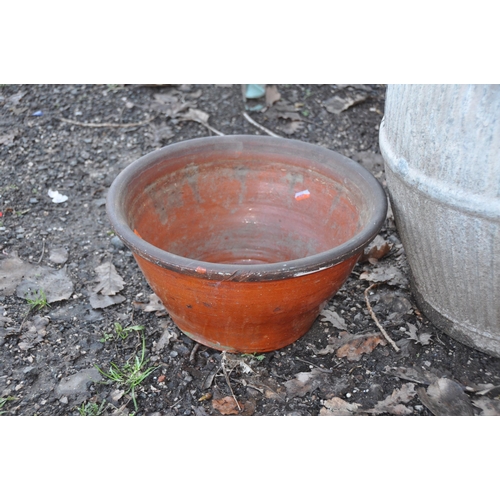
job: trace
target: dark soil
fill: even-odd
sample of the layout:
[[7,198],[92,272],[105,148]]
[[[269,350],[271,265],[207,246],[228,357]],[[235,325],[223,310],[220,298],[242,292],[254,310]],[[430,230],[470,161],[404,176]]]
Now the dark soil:
[[[469,415],[498,414],[500,360],[458,343],[433,326],[418,310],[408,287],[406,257],[390,212],[380,235],[388,253],[357,264],[353,273],[329,305],[346,325],[317,320],[306,336],[280,351],[251,356],[222,353],[195,343],[179,331],[164,311],[147,311],[151,291],[128,249],[114,236],[105,212],[105,196],[112,181],[131,161],[168,144],[213,134],[203,123],[180,119],[189,108],[209,113],[208,125],[224,134],[265,134],[243,117],[243,112],[264,100],[244,100],[240,85],[124,86],[7,86],[0,87],[0,342],[0,412],[4,415],[216,415],[225,414],[262,415],[378,414],[395,415]],[[255,121],[280,135],[330,148],[361,163],[385,185],[384,169],[378,146],[378,129],[383,114],[385,86],[277,85],[281,97],[269,109],[246,111]],[[48,271],[60,271],[56,280],[69,280],[70,296],[38,308],[27,303],[32,290],[8,263],[19,267],[31,262],[35,281]],[[125,285],[118,295],[124,300],[104,308],[89,302],[97,282],[96,267],[111,261]],[[157,368],[136,386],[133,394],[130,387],[108,379],[101,373],[131,365],[144,354],[144,366]],[[364,292],[373,282],[373,271],[381,273],[381,282],[367,294],[375,315],[398,347],[398,352],[383,338],[368,309]],[[338,114],[332,112],[334,105],[348,98],[359,101]],[[46,291],[48,299],[64,291],[63,281],[57,281]],[[55,204],[47,193],[50,189],[68,197],[67,201]],[[130,329],[117,334],[115,323],[122,327],[143,326],[144,330]],[[109,124],[102,127],[83,126],[69,121],[85,124]]]

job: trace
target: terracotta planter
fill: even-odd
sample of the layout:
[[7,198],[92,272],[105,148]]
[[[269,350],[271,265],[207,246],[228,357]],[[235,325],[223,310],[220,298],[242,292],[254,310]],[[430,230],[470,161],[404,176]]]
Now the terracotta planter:
[[258,136],[226,136],[197,139],[175,144],[149,154],[128,166],[114,181],[109,191],[107,203],[108,216],[116,233],[131,250],[151,287],[163,302],[172,319],[184,333],[198,342],[217,349],[238,352],[264,352],[281,348],[293,342],[306,333],[320,312],[323,304],[333,296],[347,278],[365,246],[375,237],[384,221],[387,207],[385,193],[374,177],[358,164],[330,150],[296,141]]

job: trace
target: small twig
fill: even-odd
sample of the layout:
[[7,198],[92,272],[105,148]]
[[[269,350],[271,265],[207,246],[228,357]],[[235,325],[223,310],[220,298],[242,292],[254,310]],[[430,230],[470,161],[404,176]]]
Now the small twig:
[[219,136],[224,136],[225,134],[212,127],[207,123],[200,120],[192,120],[204,126],[208,129],[214,133]]
[[302,359],[298,357],[295,357],[295,359],[301,362],[315,367],[321,371],[321,372],[328,373],[332,373],[332,370],[321,367],[318,365],[309,361]]
[[243,112],[243,115],[246,120],[253,125],[272,137],[281,138],[281,136],[273,132],[261,125],[255,121],[245,112]]
[[179,400],[169,407],[169,409],[171,409],[178,405],[182,400],[184,398],[185,394],[183,394],[183,395]]
[[198,349],[199,349],[200,344],[196,342],[190,354],[189,359],[190,362],[193,362]]
[[379,283],[372,283],[364,292],[365,300],[370,314],[372,318],[383,335],[386,339],[392,346],[397,353],[401,350],[390,337],[378,320],[372,308],[368,297],[368,293],[371,289],[376,287]]
[[155,119],[155,116],[149,119],[141,122],[120,124],[118,123],[96,123],[80,122],[60,117],[55,117],[63,122],[84,127],[99,128],[127,128],[141,126],[149,123]]
[[239,411],[241,411],[241,408],[234,394],[225,366],[226,355],[226,351],[223,351],[221,361],[221,365],[227,384],[228,385],[233,398],[235,401]]
[[41,264],[40,263],[44,255],[45,249],[45,239],[43,239],[42,252],[38,261],[37,260],[37,264]]

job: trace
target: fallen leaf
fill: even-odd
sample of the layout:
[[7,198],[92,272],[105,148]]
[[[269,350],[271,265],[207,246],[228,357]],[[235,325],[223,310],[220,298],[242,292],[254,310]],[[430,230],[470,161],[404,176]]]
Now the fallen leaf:
[[[223,415],[236,415],[240,413],[238,406],[234,398],[230,396],[228,396],[221,399],[212,400],[212,407]],[[241,409],[243,410],[243,404],[239,403]]]
[[36,266],[28,277],[20,282],[16,289],[16,293],[17,297],[25,299],[29,298],[35,300],[39,298],[42,291],[45,295],[47,302],[51,303],[69,299],[73,293],[74,287],[73,283],[67,274],[66,268],[55,270],[51,268]]
[[364,249],[362,257],[360,258],[360,262],[364,262],[370,259],[374,259],[379,260],[386,256],[390,251],[392,249],[392,245],[388,242],[381,236],[377,235],[373,241]]
[[233,354],[225,352],[222,359],[225,364],[226,368],[231,371],[238,367],[242,370],[243,373],[254,373],[254,370],[244,361],[240,355]]
[[422,345],[427,345],[430,343],[430,339],[432,336],[432,334],[428,333],[417,334],[417,328],[415,325],[407,323],[408,330],[407,330],[403,333],[408,336],[413,341]]
[[20,259],[16,254],[14,254],[9,257],[4,259],[0,259],[0,294],[7,296],[11,295],[15,292],[18,285],[23,279],[23,278],[31,276],[35,272],[36,266],[30,264]]
[[118,294],[113,296],[102,295],[95,293],[91,293],[89,297],[90,305],[91,303],[92,308],[97,309],[101,309],[117,304],[124,302],[126,298]]
[[178,340],[179,335],[173,327],[171,320],[167,319],[163,319],[159,321],[159,327],[165,331],[170,335],[170,339],[174,341]]
[[360,405],[356,403],[349,403],[342,399],[338,397],[334,397],[323,402],[324,409],[323,407],[320,411],[320,416],[351,416],[357,412]]
[[160,338],[157,342],[154,342],[153,349],[157,353],[162,351],[166,346],[168,346],[170,340],[173,336],[171,332],[167,330],[165,330],[162,334]]
[[483,411],[479,416],[500,416],[500,400],[493,400],[489,398],[483,397],[473,400],[472,404]]
[[94,289],[94,292],[104,295],[114,295],[124,288],[124,281],[117,272],[115,267],[110,260],[102,264],[95,269],[99,283]]
[[417,392],[423,404],[436,416],[473,416],[474,412],[470,401],[468,397],[465,393],[461,385],[454,381],[446,378],[441,378],[431,384],[427,389],[423,388],[419,388]]
[[265,94],[266,104],[267,107],[271,107],[274,103],[280,100],[281,96],[275,85],[268,85],[265,90]]
[[336,357],[346,357],[350,361],[356,361],[361,359],[361,355],[370,353],[375,349],[377,345],[386,345],[386,341],[377,333],[370,333],[362,335],[353,335],[346,332],[341,332],[339,338],[332,338],[328,339],[329,345],[323,349],[317,351],[317,355],[324,355],[332,353],[336,353]]
[[175,91],[171,93],[159,93],[154,95],[155,101],[151,106],[154,110],[165,114],[165,116],[172,118],[176,117],[180,112],[190,107],[192,103],[188,102],[184,102],[181,94],[181,98],[178,97],[179,94]]
[[319,315],[324,317],[319,320],[323,322],[327,321],[335,328],[341,330],[346,330],[347,326],[344,319],[338,315],[338,313],[329,309],[324,309]]
[[470,392],[475,392],[478,396],[483,396],[487,394],[492,397],[500,396],[500,386],[489,383],[485,384],[480,384],[482,383],[477,384],[467,383],[466,390]]
[[379,344],[386,345],[386,341],[378,334],[365,334],[367,335],[355,336],[336,351],[336,356],[340,358],[345,357],[350,361],[357,361],[361,359],[362,355],[371,353]]
[[366,95],[357,94],[352,98],[350,97],[342,98],[338,96],[334,96],[323,103],[328,112],[338,115],[349,108],[366,100],[368,96]]
[[304,126],[304,123],[300,121],[291,121],[291,122],[283,126],[279,127],[286,135],[292,135]]
[[169,126],[163,124],[163,126],[157,127],[151,127],[152,131],[152,134],[146,134],[153,138],[154,143],[157,145],[162,145],[164,140],[165,141],[175,136],[173,129]]
[[149,295],[149,302],[147,303],[135,301],[133,303],[134,307],[136,307],[146,312],[162,311],[167,312],[160,298],[155,294],[153,293]]
[[238,413],[242,416],[252,416],[255,412],[257,404],[255,400],[256,399],[251,398],[246,400],[245,400],[244,404],[240,402],[239,401],[240,406],[242,409],[240,413]]
[[392,394],[383,400],[378,402],[374,408],[366,411],[366,412],[378,415],[380,414],[387,413],[400,416],[405,415],[409,415],[413,413],[412,409],[406,407],[401,403],[407,403],[413,399],[417,393],[413,383],[403,384],[403,386],[399,389],[395,389]]
[[323,384],[327,382],[325,379],[329,378],[329,374],[317,368],[313,368],[310,372],[301,372],[296,374],[294,379],[288,381],[283,384],[285,386],[287,394],[289,398],[298,397],[303,397],[308,393],[313,391]]
[[187,112],[179,116],[179,119],[185,121],[195,121],[208,126],[208,120],[210,116],[209,114],[198,109],[190,108]]
[[393,266],[389,266],[385,267],[381,266],[374,269],[368,271],[364,271],[359,277],[361,279],[372,282],[379,283],[387,283],[394,286],[400,286],[406,288],[408,285],[408,280],[404,275],[397,267]]

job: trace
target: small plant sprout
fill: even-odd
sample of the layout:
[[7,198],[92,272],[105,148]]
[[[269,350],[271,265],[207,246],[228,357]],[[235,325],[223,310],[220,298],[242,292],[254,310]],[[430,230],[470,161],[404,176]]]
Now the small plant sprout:
[[93,402],[82,403],[82,407],[78,407],[78,409],[80,416],[101,416],[107,403],[104,399],[100,406],[97,403]]
[[144,330],[144,326],[140,325],[136,325],[123,328],[120,323],[116,322],[114,324],[114,329],[115,333],[105,332],[100,340],[100,342],[104,343],[114,339],[116,333],[116,337],[123,340],[127,339],[130,332],[133,331],[140,331]]
[[5,411],[1,411],[4,406],[7,402],[15,400],[17,398],[11,397],[4,397],[0,398],[0,415],[2,415],[6,412]]
[[129,327],[123,328],[120,323],[115,322],[114,324],[114,328],[117,335],[117,336],[123,340],[127,338],[130,331],[140,331],[144,330],[144,326],[140,325],[131,326]]
[[265,354],[256,355],[258,354],[256,353],[250,354],[246,353],[241,355],[243,357],[247,357],[258,360],[259,361],[263,361],[265,358]]
[[135,393],[136,388],[155,370],[159,367],[158,366],[146,368],[149,360],[145,360],[145,338],[143,334],[142,339],[142,347],[140,356],[136,355],[133,362],[127,361],[127,363],[121,367],[118,366],[114,363],[112,363],[107,373],[97,366],[96,367],[102,375],[111,381],[118,383],[121,386],[125,387],[127,393],[130,393],[132,399],[134,404],[135,411],[139,410],[138,409]]
[[45,293],[41,288],[32,294],[33,298],[28,297],[28,294],[26,294],[26,299],[30,307],[30,310],[36,309],[39,310],[43,309],[45,307],[50,307]]

